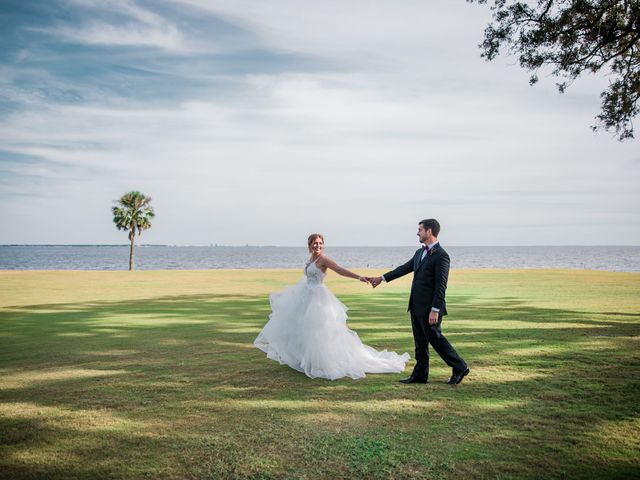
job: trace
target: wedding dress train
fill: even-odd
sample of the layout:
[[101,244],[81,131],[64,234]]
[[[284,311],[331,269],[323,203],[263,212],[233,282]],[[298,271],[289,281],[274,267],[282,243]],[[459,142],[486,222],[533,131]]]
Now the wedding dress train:
[[406,363],[410,358],[408,353],[399,354],[385,350],[379,351],[362,343],[357,333],[347,328],[347,307],[335,297],[323,282],[326,274],[313,262],[306,265],[304,277],[294,285],[287,287],[282,291],[270,295],[270,300],[272,312],[266,325],[255,340],[254,345],[266,353],[268,357],[303,373],[312,378],[323,378],[333,380],[344,377],[350,377],[354,379],[365,377],[365,373],[399,373],[404,371]]

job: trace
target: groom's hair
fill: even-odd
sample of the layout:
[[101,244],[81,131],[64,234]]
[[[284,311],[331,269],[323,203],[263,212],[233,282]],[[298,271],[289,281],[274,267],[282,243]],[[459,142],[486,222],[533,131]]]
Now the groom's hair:
[[438,237],[440,230],[440,226],[439,222],[435,219],[427,219],[419,221],[419,224],[422,225],[425,230],[431,229],[432,234],[436,237]]

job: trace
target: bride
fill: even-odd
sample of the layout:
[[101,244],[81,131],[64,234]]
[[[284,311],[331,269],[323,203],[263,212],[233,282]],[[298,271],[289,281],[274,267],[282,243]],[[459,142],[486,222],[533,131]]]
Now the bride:
[[347,307],[340,302],[323,283],[328,268],[343,276],[367,282],[366,278],[360,276],[340,266],[323,254],[325,240],[321,234],[315,233],[308,237],[308,245],[311,256],[304,269],[305,276],[296,284],[270,295],[270,300],[272,312],[266,325],[255,340],[254,345],[266,353],[268,357],[303,373],[312,378],[323,378],[333,380],[344,377],[356,379],[365,377],[365,373],[401,373],[409,359],[408,353],[399,356],[396,352],[378,351],[362,343],[356,333],[347,327]]

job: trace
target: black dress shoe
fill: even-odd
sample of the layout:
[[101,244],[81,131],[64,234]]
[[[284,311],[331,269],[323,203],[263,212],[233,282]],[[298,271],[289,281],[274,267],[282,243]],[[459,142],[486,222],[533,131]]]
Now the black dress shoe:
[[415,383],[426,384],[427,380],[423,378],[417,377],[413,375],[405,379],[399,380],[400,383],[409,384]]
[[455,371],[446,383],[452,385],[456,385],[462,382],[463,378],[467,375],[469,374],[470,370],[471,369],[467,368],[463,371],[455,374]]

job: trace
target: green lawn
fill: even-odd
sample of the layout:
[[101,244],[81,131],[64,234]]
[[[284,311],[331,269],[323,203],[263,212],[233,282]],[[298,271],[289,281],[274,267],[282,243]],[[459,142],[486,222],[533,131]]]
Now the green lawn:
[[[433,356],[429,385],[399,385],[400,374],[371,375],[361,380],[314,380],[268,359],[251,344],[269,314],[267,294],[297,280],[302,273],[283,270],[233,271],[45,272],[0,272],[0,478],[82,479],[133,478],[217,479],[222,478],[621,478],[640,478],[640,274],[555,270],[455,270],[451,275],[444,332],[471,367],[471,374],[457,388],[443,384],[450,373],[438,356]],[[409,277],[375,289],[331,274],[328,285],[350,309],[349,325],[371,346],[414,354],[406,308]]]

